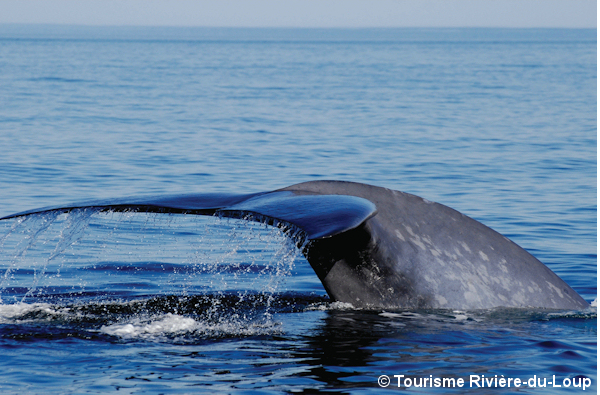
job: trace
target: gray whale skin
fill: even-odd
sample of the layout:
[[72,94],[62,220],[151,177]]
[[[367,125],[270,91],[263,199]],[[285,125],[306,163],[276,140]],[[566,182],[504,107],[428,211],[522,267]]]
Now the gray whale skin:
[[422,308],[471,310],[501,307],[516,308],[583,309],[590,305],[560,278],[533,256],[510,240],[482,224],[450,208],[410,194],[365,184],[336,181],[311,181],[274,191],[243,195],[201,194],[148,197],[134,197],[104,201],[96,201],[33,210],[8,216],[3,219],[51,211],[68,211],[80,208],[92,208],[100,210],[181,213],[233,217],[256,221],[294,230],[290,232],[332,299],[363,308],[418,309]]

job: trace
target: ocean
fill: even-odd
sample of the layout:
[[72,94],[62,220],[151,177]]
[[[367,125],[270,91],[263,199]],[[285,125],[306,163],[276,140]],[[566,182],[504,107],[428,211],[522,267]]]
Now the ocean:
[[[184,193],[249,193],[268,191],[311,180],[355,181],[407,192],[454,208],[505,235],[547,265],[590,303],[597,299],[597,92],[596,29],[254,29],[0,25],[0,217],[30,209],[93,199]],[[597,307],[582,311],[551,311],[527,309],[457,310],[366,310],[330,300],[305,258],[278,228],[221,217],[81,211],[0,221],[0,390],[3,394],[162,393],[380,393],[382,389],[426,393],[568,393],[597,391]]]

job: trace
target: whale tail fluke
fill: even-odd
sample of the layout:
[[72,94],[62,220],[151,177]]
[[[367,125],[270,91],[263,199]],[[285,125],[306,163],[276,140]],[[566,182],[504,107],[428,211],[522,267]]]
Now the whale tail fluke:
[[42,208],[6,216],[0,220],[53,211],[64,212],[88,207],[100,210],[217,215],[261,222],[295,230],[289,234],[302,238],[303,253],[333,300],[350,303],[357,307],[483,309],[498,307],[572,309],[585,309],[590,305],[547,267],[522,248],[488,227],[446,206],[401,192],[364,184],[335,181],[314,181],[295,185],[275,191],[250,194],[197,194],[122,198]]

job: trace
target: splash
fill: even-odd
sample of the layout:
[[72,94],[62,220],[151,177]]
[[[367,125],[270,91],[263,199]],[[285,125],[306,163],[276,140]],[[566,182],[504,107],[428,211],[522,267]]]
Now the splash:
[[103,326],[100,331],[110,335],[129,338],[134,337],[143,337],[170,334],[178,334],[196,330],[201,324],[191,318],[169,313],[168,314],[150,319],[146,322],[139,318],[132,319],[132,323]]
[[[28,265],[33,271],[32,281],[22,298],[21,303],[34,294],[41,279],[45,276],[48,265],[68,248],[77,242],[83,236],[92,216],[97,211],[92,209],[78,209],[62,215],[58,212],[51,212],[27,217],[23,220],[16,220],[9,230],[2,238],[0,244],[0,252],[4,253],[3,249],[12,237],[20,240],[13,246],[12,258],[0,282],[0,304],[2,301],[2,292],[6,287],[14,271]],[[44,245],[54,242],[55,246],[47,256],[37,255],[35,249],[41,244],[40,250],[45,250]],[[57,222],[61,225],[53,227]],[[31,257],[27,255],[32,252]]]
[[129,322],[102,326],[99,331],[105,334],[121,338],[126,340],[139,339],[150,341],[163,341],[168,339],[183,342],[189,339],[226,337],[233,336],[237,337],[242,336],[271,335],[275,333],[280,324],[272,321],[255,321],[232,320],[214,322],[168,313],[166,314],[132,318]]
[[30,321],[40,317],[41,316],[56,316],[60,314],[59,309],[47,303],[34,303],[30,304],[24,303],[16,303],[14,304],[0,304],[0,324]]
[[63,213],[52,212],[14,220],[0,241],[0,270],[4,271],[0,284],[0,320],[23,323],[35,317],[48,322],[58,319],[77,325],[83,320],[96,326],[85,329],[125,339],[144,339],[265,334],[277,332],[279,325],[273,316],[281,309],[280,292],[286,292],[285,281],[293,271],[301,238],[293,229],[281,229],[260,223],[216,217],[211,218],[183,215],[102,212],[86,209]]

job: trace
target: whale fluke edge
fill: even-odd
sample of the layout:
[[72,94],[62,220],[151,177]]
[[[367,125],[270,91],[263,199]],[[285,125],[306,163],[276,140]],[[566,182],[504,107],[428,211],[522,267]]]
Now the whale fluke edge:
[[94,201],[37,209],[6,216],[0,220],[50,211],[68,211],[88,207],[100,210],[179,213],[203,215],[218,215],[252,220],[295,230],[296,241],[332,300],[349,303],[359,308],[398,309],[432,308],[469,310],[501,307],[516,308],[583,309],[590,307],[587,302],[546,266],[518,245],[483,224],[448,207],[407,193],[359,183],[339,181],[310,181],[274,191],[241,195],[229,194],[198,194],[128,198]]

